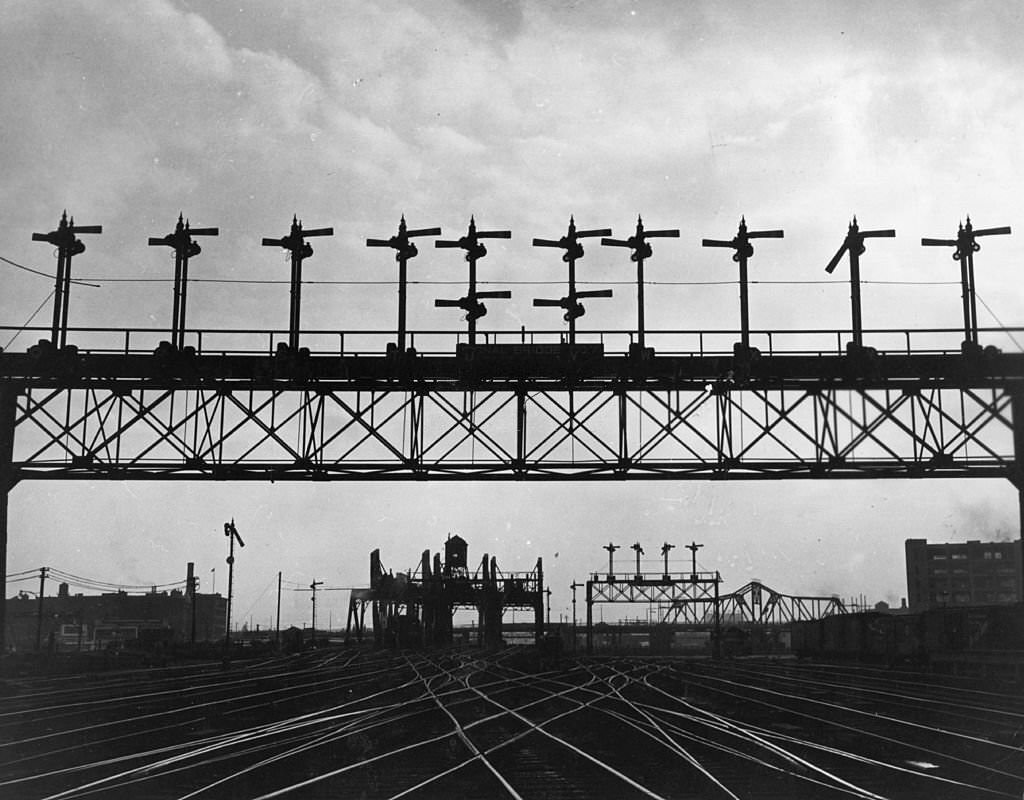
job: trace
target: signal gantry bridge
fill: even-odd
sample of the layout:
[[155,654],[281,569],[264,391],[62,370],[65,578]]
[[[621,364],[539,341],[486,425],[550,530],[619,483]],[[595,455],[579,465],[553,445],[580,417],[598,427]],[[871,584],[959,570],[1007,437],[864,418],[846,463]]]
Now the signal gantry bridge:
[[[396,236],[366,243],[395,249],[401,278],[398,336],[361,331],[300,331],[301,262],[313,253],[305,236],[330,236],[332,229],[304,231],[296,218],[287,237],[263,242],[291,250],[293,261],[289,331],[205,331],[185,327],[187,261],[200,252],[189,233],[215,236],[217,228],[192,230],[181,218],[173,235],[150,242],[175,249],[176,277],[171,339],[165,330],[81,329],[67,326],[72,257],[85,250],[75,233],[100,233],[99,226],[76,226],[65,217],[56,231],[35,236],[59,248],[53,325],[25,352],[0,352],[0,538],[0,566],[5,567],[9,489],[26,480],[246,480],[273,481],[870,479],[875,478],[1003,478],[1024,491],[1024,355],[982,346],[974,308],[975,237],[1010,230],[961,228],[956,239],[922,242],[953,247],[962,267],[965,327],[948,330],[863,330],[860,323],[859,261],[865,238],[889,236],[890,231],[861,231],[854,221],[829,270],[849,254],[854,311],[851,328],[840,331],[766,331],[749,328],[746,305],[746,269],[754,238],[781,238],[782,231],[747,231],[745,220],[733,240],[705,240],[705,246],[731,248],[741,268],[741,331],[644,331],[642,262],[651,255],[650,236],[674,237],[677,231],[638,231],[627,240],[609,240],[610,230],[570,231],[560,240],[536,240],[537,246],[561,248],[570,270],[567,297],[537,303],[562,307],[569,332],[488,332],[477,329],[485,297],[504,299],[508,293],[476,291],[476,262],[486,253],[481,238],[509,238],[508,231],[470,231],[465,238],[436,244],[464,250],[471,269],[468,295],[440,303],[467,311],[468,333],[408,332],[405,322],[405,263],[417,253],[411,237],[441,234],[439,229],[408,230],[403,221]],[[638,329],[614,332],[577,331],[583,297],[608,297],[576,291],[574,267],[585,236],[601,236],[609,246],[628,247],[638,268]]]

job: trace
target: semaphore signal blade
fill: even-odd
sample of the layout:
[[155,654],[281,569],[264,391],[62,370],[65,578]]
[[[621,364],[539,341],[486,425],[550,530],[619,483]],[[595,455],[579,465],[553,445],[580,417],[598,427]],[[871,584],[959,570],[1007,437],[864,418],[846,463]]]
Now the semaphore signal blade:
[[437,236],[441,235],[441,228],[428,228],[424,229],[410,230],[406,232],[407,237],[430,236]]
[[605,229],[596,229],[584,231],[577,231],[575,235],[578,238],[585,238],[601,236],[612,236],[612,229]]
[[302,235],[305,237],[332,236],[334,235],[334,231],[333,227],[307,230],[302,231]]
[[533,306],[538,307],[561,307],[563,300],[555,300],[539,298],[535,298],[533,301]]
[[848,242],[845,240],[843,244],[829,262],[825,269],[826,272],[830,274],[835,270],[844,254],[848,251]]
[[613,297],[613,290],[609,289],[604,289],[600,290],[593,290],[581,291],[576,293],[576,298],[588,298],[609,297]]
[[534,238],[533,241],[533,246],[548,247],[563,247],[563,243],[559,241],[554,240]]
[[215,236],[219,235],[219,229],[215,227],[209,228],[189,228],[188,231],[190,235],[207,236]]
[[760,231],[748,232],[747,237],[748,239],[761,238],[784,238],[784,230],[768,230],[766,231]]
[[366,241],[366,245],[369,247],[388,247],[392,246],[391,240],[376,239],[368,238]]
[[1008,226],[984,229],[977,229],[973,231],[974,236],[1003,235],[1011,234],[1011,228]]
[[959,243],[954,239],[946,239],[922,238],[921,241],[922,246],[955,246]]
[[495,299],[511,299],[511,290],[491,290],[490,291],[476,292],[476,298]]

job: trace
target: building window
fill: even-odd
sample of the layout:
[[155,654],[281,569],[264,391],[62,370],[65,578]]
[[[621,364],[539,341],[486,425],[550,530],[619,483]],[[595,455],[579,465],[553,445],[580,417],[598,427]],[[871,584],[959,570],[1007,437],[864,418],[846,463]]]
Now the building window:
[[951,554],[951,558],[955,560],[966,560],[968,556],[967,557],[967,553],[958,552]]
[[993,555],[994,559],[999,560],[1001,560],[1003,556],[1002,552],[996,551]]
[[930,556],[932,560],[945,560],[947,556],[945,553],[934,553]]
[[990,560],[994,557],[992,551],[984,551],[983,555],[983,559]]

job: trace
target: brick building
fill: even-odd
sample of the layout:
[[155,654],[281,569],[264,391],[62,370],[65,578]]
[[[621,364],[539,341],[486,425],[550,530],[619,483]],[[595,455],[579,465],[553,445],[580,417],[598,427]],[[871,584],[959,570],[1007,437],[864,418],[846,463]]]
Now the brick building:
[[[183,591],[153,592],[139,595],[119,592],[96,595],[69,594],[68,585],[61,583],[57,596],[43,597],[41,616],[39,598],[23,593],[6,601],[6,642],[15,652],[32,652],[37,647],[61,651],[76,650],[96,650],[124,646],[150,648],[159,643],[187,643],[191,641],[193,604]],[[219,594],[197,594],[195,598],[195,641],[213,641],[224,638],[227,600]]]
[[908,606],[913,610],[944,605],[986,605],[1020,602],[1022,595],[1021,541],[985,542],[974,540],[958,543],[929,544],[926,539],[906,539],[905,545],[908,595]]

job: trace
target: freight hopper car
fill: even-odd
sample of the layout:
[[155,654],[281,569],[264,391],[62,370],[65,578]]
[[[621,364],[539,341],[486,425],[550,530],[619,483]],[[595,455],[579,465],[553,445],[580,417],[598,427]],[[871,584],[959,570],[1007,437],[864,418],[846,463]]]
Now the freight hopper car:
[[1024,604],[990,606],[938,607],[915,613],[866,612],[834,615],[815,620],[793,622],[791,634],[791,649],[797,657],[833,660],[851,660],[892,665],[907,664],[958,672],[1006,672],[1015,679],[1024,678]]

